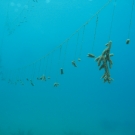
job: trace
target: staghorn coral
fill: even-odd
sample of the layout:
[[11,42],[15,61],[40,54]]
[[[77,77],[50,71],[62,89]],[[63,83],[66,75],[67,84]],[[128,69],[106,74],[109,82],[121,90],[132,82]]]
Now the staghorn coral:
[[100,78],[105,80],[103,81],[106,82],[111,83],[112,80],[113,82],[113,80],[110,76],[109,68],[112,68],[113,61],[112,63],[111,57],[114,55],[112,54],[110,54],[111,44],[112,46],[112,41],[110,41],[106,44],[107,48],[102,52],[102,54],[95,59],[98,64],[99,68],[99,70],[104,69],[105,71],[104,75]]

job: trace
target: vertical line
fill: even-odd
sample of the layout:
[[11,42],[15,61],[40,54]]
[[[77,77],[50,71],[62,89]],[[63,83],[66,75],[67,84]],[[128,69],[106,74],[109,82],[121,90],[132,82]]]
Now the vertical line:
[[63,68],[64,68],[66,57],[68,44],[68,39],[67,41],[65,51],[64,55],[63,64]]
[[[110,29],[109,36],[108,40],[110,41],[111,36],[112,32],[112,26],[114,17],[114,13],[116,5],[116,4],[115,4],[114,4],[112,17]],[[116,0],[115,1],[115,3],[116,3]]]
[[[60,46],[60,49],[58,62],[58,70],[60,66],[60,62],[61,52],[62,46]],[[58,77],[59,71],[56,76],[56,83],[58,81]]]
[[130,32],[132,23],[132,19],[134,7],[134,0],[133,0],[131,13],[130,21],[128,34],[128,39],[130,36]]
[[95,42],[97,30],[98,20],[98,13],[97,16],[96,23],[94,36],[92,48],[92,52],[93,54]]
[[80,51],[79,58],[81,58],[82,51],[84,39],[85,28],[85,24],[83,28],[83,33],[82,38]]
[[77,41],[75,51],[74,61],[75,59],[76,61],[76,56],[78,44],[79,36],[79,32],[78,30]]

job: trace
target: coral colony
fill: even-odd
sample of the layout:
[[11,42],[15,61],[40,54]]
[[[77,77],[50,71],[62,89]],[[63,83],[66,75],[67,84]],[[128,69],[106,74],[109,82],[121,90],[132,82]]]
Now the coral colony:
[[113,63],[111,59],[111,55],[112,56],[114,55],[110,53],[111,45],[112,45],[112,41],[110,41],[106,44],[107,48],[102,52],[102,54],[95,59],[98,64],[99,68],[99,70],[104,69],[105,71],[102,77],[100,78],[104,79],[104,82],[107,82],[109,83],[114,80],[110,77],[109,67],[110,68],[111,68]]

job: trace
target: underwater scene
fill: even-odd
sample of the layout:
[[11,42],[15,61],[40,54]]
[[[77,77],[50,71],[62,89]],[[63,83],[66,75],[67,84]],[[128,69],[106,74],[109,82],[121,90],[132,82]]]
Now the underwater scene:
[[0,135],[135,135],[135,0],[0,0],[0,87]]

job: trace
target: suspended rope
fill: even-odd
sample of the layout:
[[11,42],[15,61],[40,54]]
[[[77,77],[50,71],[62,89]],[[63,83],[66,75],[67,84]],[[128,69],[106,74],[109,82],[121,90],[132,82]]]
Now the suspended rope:
[[78,30],[77,37],[77,41],[75,49],[74,58],[73,62],[72,60],[72,65],[75,67],[77,67],[76,62],[76,56],[78,44],[79,36],[79,32]]
[[45,76],[47,74],[47,70],[48,66],[49,55],[48,54],[47,59],[45,70]]
[[134,6],[135,0],[133,0],[131,13],[130,22],[128,32],[128,39],[126,40],[126,44],[129,44],[130,42],[130,32],[132,23],[132,19],[134,8]]
[[31,85],[34,86],[33,79],[34,81],[35,69],[35,64],[33,64],[32,67],[31,77],[30,82]]
[[[26,15],[28,15],[28,12],[31,10],[27,8],[30,8],[30,5],[29,7],[31,0],[27,0],[26,4],[24,5],[20,12],[16,17],[17,18],[13,19],[10,23],[10,20],[8,19],[8,21],[9,23],[7,24],[8,28],[7,31],[8,29],[8,35],[11,35],[16,29],[16,27],[18,27],[22,25],[23,23],[27,22],[26,18],[27,19]],[[9,11],[9,7],[8,5],[8,9]],[[8,17],[9,18],[9,14],[8,13]],[[34,3],[33,1],[32,3]]]
[[[49,56],[44,57],[44,61],[43,61],[43,75],[39,78],[39,80],[46,81],[46,71],[47,71],[48,59]],[[46,63],[45,63],[45,60],[46,60]],[[45,58],[47,58],[45,59]],[[47,60],[46,60],[47,59]]]
[[96,37],[97,30],[98,22],[98,13],[97,15],[96,24],[94,36],[92,48],[92,54],[94,50],[94,48]]
[[[85,26],[84,24],[83,30],[81,44],[80,45],[80,49],[78,61],[81,61],[81,56],[83,44],[84,40]],[[76,61],[76,55],[78,46],[79,42],[78,44],[79,38],[79,30],[77,36],[77,41],[75,49],[75,54],[73,62],[72,60],[72,64],[74,67],[78,67],[77,66],[75,59]]]
[[115,0],[115,3],[113,9],[112,17],[110,29],[108,41],[110,41],[111,36],[112,32],[112,27],[114,18],[114,14],[116,6],[116,1],[118,0]]
[[60,60],[61,54],[62,46],[60,46],[60,49],[58,62],[58,67],[60,67]]
[[78,44],[79,40],[79,30],[77,36],[77,41],[76,45],[75,52],[74,60],[76,60],[76,55],[78,46],[79,42]]
[[93,54],[94,48],[96,37],[97,30],[98,22],[98,15],[97,13],[96,24],[94,33],[94,37],[92,47],[92,53],[88,53],[87,56],[87,57],[91,58],[95,58],[95,55]]
[[[58,79],[59,72],[57,73],[56,74],[56,82],[54,83],[54,87],[58,87],[59,86]],[[61,52],[62,46],[60,46],[60,49],[58,61],[58,69],[60,66],[60,62]],[[63,69],[61,67],[60,71],[62,75],[63,72]]]
[[67,40],[65,50],[63,62],[63,69],[65,65],[66,56],[67,54],[68,42],[70,40]]
[[[41,73],[40,72],[42,63],[41,65],[41,61],[42,62],[40,58],[39,62],[38,73],[38,75],[37,80],[41,80]],[[37,63],[36,61],[35,63]],[[40,77],[39,78],[39,76],[40,76]]]
[[[34,65],[39,62],[40,63],[39,66],[39,71],[40,73],[41,60],[45,58],[47,56],[51,54],[53,55],[52,53],[58,49],[60,49],[60,51],[58,63],[58,68],[59,66],[60,62],[61,50],[62,46],[63,48],[63,44],[64,46],[66,42],[68,47],[68,41],[77,33],[82,29],[83,29],[81,44],[79,56],[78,60],[80,61],[81,59],[82,49],[84,40],[84,36],[85,30],[86,25],[88,25],[88,23],[102,11],[112,0],[108,0],[108,2],[100,9],[84,24],[77,30],[67,39],[61,44],[57,46],[50,52],[45,56],[43,57],[31,64],[29,65],[33,68],[33,78],[32,76],[30,81],[32,86],[34,86],[33,81],[35,72],[34,71],[35,70]],[[59,85],[58,80],[58,73],[56,76],[56,83],[54,83],[54,86],[57,87]],[[73,65],[76,66],[76,64],[72,62]],[[65,73],[62,71],[61,69],[61,73]],[[78,36],[77,43],[79,38]],[[66,54],[65,52],[65,56],[66,58]],[[78,42],[77,45],[78,47]],[[76,53],[75,56],[76,58]],[[52,63],[51,64],[52,66]]]
[[80,51],[78,61],[81,61],[81,56],[83,47],[84,39],[85,27],[87,25],[84,25],[83,30],[81,43]]
[[[112,0],[108,0],[108,2],[102,7],[100,8],[102,9],[100,9],[88,20],[77,30],[72,34],[71,35],[70,37],[66,39],[63,43],[57,46],[51,51],[46,55],[50,54],[59,48],[61,47],[59,46],[62,46],[68,41],[79,31],[85,26],[88,25],[88,24],[96,15],[97,17],[97,13],[98,15],[105,7],[109,5]],[[44,58],[46,56],[43,56],[43,57],[33,63],[35,63],[39,61],[39,60]]]
[[52,51],[52,55],[50,54],[48,55],[51,55],[50,65],[49,68],[48,75],[48,79],[50,79],[52,66],[53,54],[53,53]]

